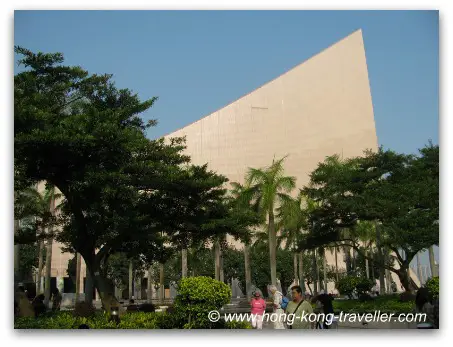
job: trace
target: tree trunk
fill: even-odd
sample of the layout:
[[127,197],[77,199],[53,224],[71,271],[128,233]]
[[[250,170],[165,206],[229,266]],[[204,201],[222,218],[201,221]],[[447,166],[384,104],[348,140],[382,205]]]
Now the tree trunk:
[[163,263],[159,263],[160,277],[159,284],[159,300],[162,304],[165,298],[165,294],[164,279],[164,265]]
[[379,269],[379,273],[380,291],[380,295],[383,295],[385,290],[385,270],[383,266],[384,259],[380,242],[381,242],[380,228],[378,224],[376,224],[376,246],[378,251],[378,255],[379,259],[378,258]]
[[47,242],[46,249],[46,266],[45,287],[45,298],[44,303],[46,307],[49,307],[49,305],[51,297],[51,269],[52,249],[52,245],[53,241],[50,237]]
[[351,264],[350,247],[348,246],[344,246],[343,249],[345,256],[345,257],[346,275],[350,275],[351,269]]
[[220,250],[220,254],[219,265],[220,269],[219,274],[219,281],[223,282],[224,284],[224,276],[223,259],[223,255],[222,250]]
[[419,278],[420,284],[421,287],[423,283],[423,277],[421,265],[420,260],[419,253],[416,254],[417,269],[417,273]]
[[293,257],[293,261],[294,279],[295,283],[297,284],[299,283],[298,274],[298,254],[295,252],[294,251]]
[[152,291],[153,285],[152,270],[152,266],[149,266],[147,273],[148,277],[147,282],[147,298],[148,302],[151,302],[152,296],[153,289]]
[[305,282],[303,270],[303,251],[302,251],[298,254],[299,258],[299,282],[303,292],[304,294],[306,289],[305,286]]
[[[44,303],[46,307],[49,307],[51,296],[51,272],[52,252],[52,248],[53,240],[52,236],[50,236],[47,243],[46,260],[46,267],[45,290],[45,299]],[[50,213],[53,217],[55,214],[55,200],[54,198],[55,188],[50,188],[52,189],[50,203]],[[53,230],[49,227],[50,235]]]
[[76,304],[79,300],[79,295],[81,291],[81,282],[80,284],[81,278],[80,279],[81,269],[81,257],[80,253],[76,253],[76,279],[75,284],[76,288],[75,299]]
[[274,217],[273,206],[269,211],[269,224],[268,228],[269,248],[270,260],[271,280],[271,284],[276,285],[277,285],[276,268],[276,233],[274,221]]
[[132,260],[130,260],[129,263],[129,269],[128,286],[128,295],[129,299],[131,299],[133,295],[133,267]]
[[431,274],[431,277],[438,277],[438,270],[435,263],[434,250],[434,245],[430,247],[429,248],[429,258]]
[[183,248],[181,252],[182,260],[182,278],[183,278],[187,277],[188,270],[187,253],[187,248]]
[[367,256],[368,256],[368,251],[366,248],[365,253],[365,257],[366,255],[365,262],[366,272],[366,276],[369,280],[370,277],[369,270],[369,264]]
[[246,292],[247,298],[250,299],[250,295],[251,295],[250,291],[251,283],[251,272],[250,263],[249,246],[246,244],[244,247],[244,258],[245,272]]
[[[16,287],[18,285],[17,284],[20,280],[20,273],[19,269],[20,265],[20,244],[15,244],[14,247],[14,279]],[[19,229],[20,225],[19,220],[14,220],[14,233],[16,236],[19,232]]]
[[218,240],[216,240],[215,243],[214,247],[215,249],[215,280],[220,280],[220,244]]
[[91,274],[91,273],[87,267],[86,269],[86,274],[85,293],[85,302],[92,304],[93,300],[93,294],[94,284],[93,277]]
[[42,240],[40,240],[39,243],[38,265],[37,273],[36,286],[36,291],[37,295],[43,292],[42,281],[43,262],[43,258],[44,244]]
[[316,249],[314,249],[312,253],[313,265],[313,281],[314,295],[317,295],[318,293],[319,274],[318,269],[316,255]]
[[336,279],[337,284],[339,280],[338,266],[337,251],[337,247],[335,245],[334,249],[335,257],[335,267]]
[[323,252],[323,275],[324,289],[324,293],[327,294],[327,267],[326,254],[326,250],[324,247]]

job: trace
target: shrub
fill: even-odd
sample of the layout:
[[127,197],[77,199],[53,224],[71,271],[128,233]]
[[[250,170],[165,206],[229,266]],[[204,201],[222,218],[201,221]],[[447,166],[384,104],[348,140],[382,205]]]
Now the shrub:
[[94,315],[96,311],[94,306],[84,301],[82,302],[77,302],[75,305],[74,311],[74,315],[77,317],[90,317]]
[[230,301],[232,293],[228,285],[222,282],[213,279],[209,277],[200,276],[196,277],[183,278],[178,285],[178,294],[175,299],[174,306],[174,316],[178,320],[177,327],[182,327],[186,329],[201,328],[214,328],[219,326],[219,324],[210,322],[208,316],[209,312],[213,310],[218,310]]
[[354,276],[347,276],[342,278],[341,278],[336,285],[336,287],[341,294],[346,295],[350,298],[352,298],[352,295],[355,289],[358,282],[358,278]]
[[431,277],[425,284],[425,286],[429,291],[432,296],[433,299],[437,299],[439,295],[439,277]]
[[358,296],[364,295],[366,293],[370,291],[374,284],[372,280],[365,277],[359,277],[361,278],[357,278],[357,280],[355,288],[357,292]]
[[250,323],[246,321],[228,321],[230,322],[225,322],[224,327],[226,329],[252,329],[252,327]]

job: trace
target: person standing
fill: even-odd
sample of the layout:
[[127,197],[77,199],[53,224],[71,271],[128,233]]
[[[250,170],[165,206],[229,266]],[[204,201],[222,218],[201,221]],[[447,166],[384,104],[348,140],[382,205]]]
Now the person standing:
[[262,329],[263,321],[263,316],[266,308],[266,304],[265,300],[261,297],[261,293],[258,289],[256,292],[255,290],[253,297],[251,301],[252,327],[258,329]]
[[304,315],[308,315],[313,314],[313,309],[309,301],[305,300],[304,296],[302,292],[302,288],[298,285],[291,287],[291,291],[293,300],[288,303],[286,311],[287,315],[292,314],[294,315],[294,317],[291,325],[289,325],[289,329],[313,329],[314,324],[307,320],[307,321],[301,319]]
[[275,285],[271,285],[269,289],[273,297],[273,309],[274,307],[273,314],[277,317],[273,317],[274,325],[274,329],[285,329],[285,326],[283,320],[283,316],[284,312],[282,308],[283,295],[282,293],[278,291],[277,287]]

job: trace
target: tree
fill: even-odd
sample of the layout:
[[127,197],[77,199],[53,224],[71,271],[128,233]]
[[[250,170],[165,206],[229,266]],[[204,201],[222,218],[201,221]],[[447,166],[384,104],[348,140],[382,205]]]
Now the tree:
[[[312,172],[310,186],[303,189],[311,198],[320,202],[320,207],[309,216],[317,222],[317,228],[301,243],[301,247],[314,247],[331,242],[335,242],[352,247],[362,256],[377,263],[381,267],[396,273],[405,288],[409,290],[413,287],[407,272],[411,260],[418,252],[438,243],[438,225],[434,222],[438,221],[438,146],[429,145],[420,150],[420,156],[405,155],[382,149],[375,153],[369,151],[362,157],[341,161],[335,156],[329,158]],[[365,255],[360,247],[354,227],[360,221],[369,221],[378,224],[380,234],[378,247],[392,251],[392,256],[388,262],[381,256],[375,259]],[[407,255],[404,259],[401,255],[401,250]]]
[[269,249],[271,276],[271,283],[275,285],[277,278],[277,265],[276,261],[277,239],[276,241],[277,233],[275,222],[275,210],[279,205],[295,187],[295,177],[284,176],[284,172],[283,163],[285,158],[277,160],[273,160],[272,166],[262,169],[249,168],[246,177],[246,185],[251,192],[252,200],[257,207],[263,217],[267,216],[268,226]]
[[131,257],[142,253],[147,265],[159,258],[159,254],[164,248],[163,230],[168,237],[191,232],[202,238],[216,230],[207,228],[185,231],[187,216],[197,210],[204,209],[195,203],[187,205],[189,200],[202,201],[205,209],[203,218],[221,220],[226,210],[219,200],[224,193],[222,186],[226,179],[202,167],[188,166],[189,158],[181,153],[184,148],[184,138],[148,140],[144,131],[157,123],[152,120],[145,125],[139,115],[152,106],[156,98],[144,101],[127,89],[117,89],[111,79],[112,75],[90,75],[80,67],[63,66],[63,54],[35,53],[16,46],[16,52],[24,57],[20,61],[27,69],[15,76],[15,169],[17,178],[34,182],[47,181],[61,191],[65,198],[63,213],[64,229],[56,235],[57,240],[66,245],[67,250],[81,254],[106,309],[118,304],[113,296],[113,283],[109,281],[106,273],[108,258],[118,252],[126,252]]

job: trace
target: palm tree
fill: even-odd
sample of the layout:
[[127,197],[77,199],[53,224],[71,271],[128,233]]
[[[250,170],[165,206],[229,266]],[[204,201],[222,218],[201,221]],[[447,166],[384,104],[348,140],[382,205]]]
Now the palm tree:
[[48,304],[50,297],[50,289],[52,245],[53,236],[52,235],[52,228],[56,225],[55,212],[61,209],[62,204],[55,206],[55,201],[61,198],[61,194],[55,192],[55,187],[46,184],[46,188],[41,194],[37,187],[30,187],[16,194],[15,208],[18,213],[19,220],[26,217],[34,217],[37,237],[39,246],[37,277],[37,293],[42,291],[41,282],[42,284],[43,258],[44,238],[47,238],[46,251],[46,267],[45,286],[46,304]]
[[277,232],[275,222],[275,209],[288,195],[295,187],[295,177],[284,176],[284,171],[283,164],[285,157],[278,160],[274,160],[271,166],[261,169],[250,168],[247,173],[246,178],[246,184],[249,188],[252,195],[252,200],[262,215],[267,217],[268,225],[269,252],[270,256],[271,282],[275,285],[277,284],[276,267],[276,254],[277,242],[276,237]]
[[[250,187],[242,185],[237,182],[232,182],[231,187],[230,194],[236,207],[240,209],[252,211],[256,212],[253,207],[251,201],[253,196]],[[250,251],[251,241],[250,234],[246,234],[249,236],[241,240],[244,244],[244,255],[245,277],[245,282],[246,294],[248,298],[251,294],[251,274]],[[253,229],[254,225],[251,225],[250,228]]]
[[291,245],[293,249],[294,278],[301,286],[303,291],[305,288],[303,270],[303,251],[298,252],[298,245],[301,240],[301,236],[306,225],[307,211],[302,207],[306,202],[306,196],[300,191],[296,198],[284,197],[281,205],[277,210],[279,222],[278,221],[277,228],[282,231],[279,240],[279,247],[284,241],[286,251]]

